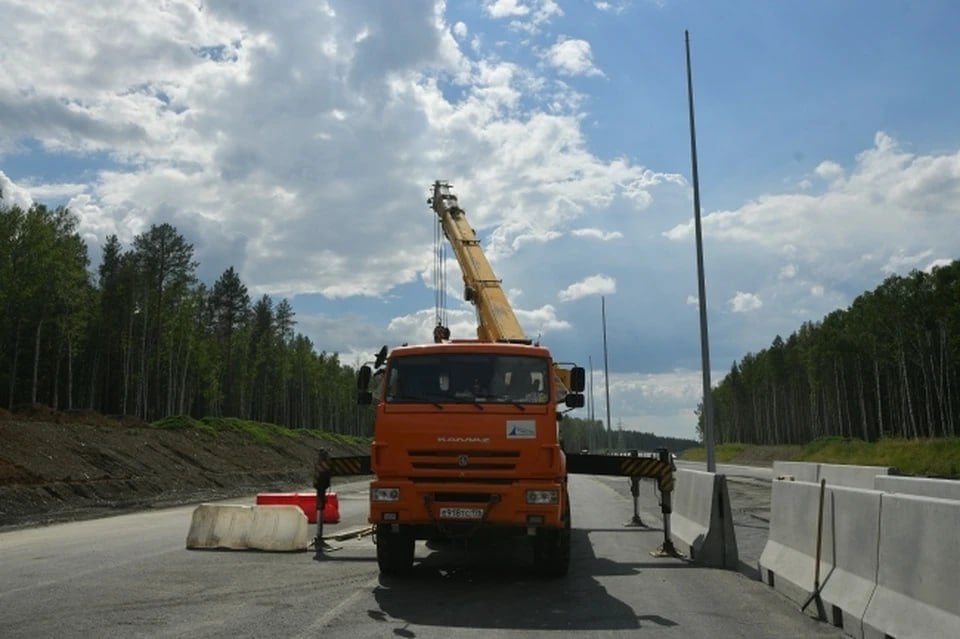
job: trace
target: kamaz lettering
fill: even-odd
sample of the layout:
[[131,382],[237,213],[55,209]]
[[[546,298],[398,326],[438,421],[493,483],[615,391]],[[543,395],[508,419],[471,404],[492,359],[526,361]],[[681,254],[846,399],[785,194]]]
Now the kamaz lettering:
[[486,444],[490,442],[490,437],[438,437],[437,439],[438,443],[477,443]]

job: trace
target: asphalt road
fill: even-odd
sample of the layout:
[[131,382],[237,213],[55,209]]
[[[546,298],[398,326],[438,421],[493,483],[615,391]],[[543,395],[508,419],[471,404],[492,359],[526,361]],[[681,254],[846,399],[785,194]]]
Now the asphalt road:
[[[570,479],[574,511],[573,560],[569,577],[551,582],[531,576],[528,554],[513,547],[489,548],[469,554],[418,546],[414,575],[401,580],[380,579],[370,536],[334,542],[339,547],[320,562],[310,553],[190,551],[183,548],[193,507],[144,512],[105,519],[0,533],[0,637],[350,637],[448,638],[453,637],[624,637],[725,638],[843,637],[842,632],[799,613],[796,606],[746,573],[702,568],[680,559],[651,556],[664,540],[652,482],[641,482],[640,515],[649,528],[626,527],[634,509],[627,479],[576,476]],[[365,526],[366,484],[358,482],[337,486],[343,522],[325,529],[328,535]],[[742,501],[730,490],[738,520],[748,527],[762,526],[763,486],[749,484]],[[749,567],[749,552],[740,556]]]

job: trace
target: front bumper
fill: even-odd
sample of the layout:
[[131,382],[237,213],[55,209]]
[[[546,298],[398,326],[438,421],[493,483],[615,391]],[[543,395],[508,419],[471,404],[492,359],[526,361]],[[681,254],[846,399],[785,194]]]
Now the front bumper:
[[[508,484],[417,482],[409,480],[376,480],[371,483],[371,494],[377,489],[399,489],[399,498],[395,501],[371,501],[369,519],[370,524],[395,524],[420,527],[469,526],[527,528],[534,527],[561,528],[565,525],[563,517],[567,497],[563,486],[560,482],[540,481],[512,482]],[[528,504],[526,498],[527,490],[556,491],[558,496],[557,503],[545,504]]]

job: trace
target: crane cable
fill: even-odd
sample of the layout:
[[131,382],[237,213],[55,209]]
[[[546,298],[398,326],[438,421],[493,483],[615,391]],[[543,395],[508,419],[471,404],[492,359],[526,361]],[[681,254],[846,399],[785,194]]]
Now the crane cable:
[[446,244],[441,220],[437,219],[434,231],[433,262],[433,282],[435,297],[435,326],[433,332],[434,342],[440,342],[449,339],[450,333],[447,324],[446,279]]

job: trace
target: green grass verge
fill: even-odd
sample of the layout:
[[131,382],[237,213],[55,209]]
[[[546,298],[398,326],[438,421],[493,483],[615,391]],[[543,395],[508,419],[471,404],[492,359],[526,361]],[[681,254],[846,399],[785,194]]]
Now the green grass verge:
[[[818,439],[804,446],[765,446],[741,444],[721,444],[715,448],[715,460],[720,463],[759,465],[770,465],[774,461],[797,461],[893,467],[907,475],[946,477],[960,477],[960,438],[932,439],[884,439],[874,442],[835,437]],[[691,461],[706,461],[705,448],[694,448],[683,452],[679,458]]]
[[[715,447],[715,461],[722,463],[735,463],[739,456],[750,446],[746,444],[722,444]],[[698,461],[702,462],[706,461],[706,452],[705,448],[694,448],[683,451],[679,456],[682,459],[690,461]]]
[[884,439],[870,443],[855,439],[829,438],[821,438],[807,445],[797,457],[797,461],[812,461],[861,465],[874,465],[895,467],[904,474],[931,476],[960,476],[960,438],[938,439]]
[[281,438],[313,438],[329,442],[356,445],[363,445],[369,443],[370,439],[309,429],[291,429],[273,424],[228,417],[205,417],[199,420],[186,416],[170,416],[149,424],[155,428],[169,430],[198,430],[215,436],[222,433],[239,433],[261,443],[270,444]]
[[210,434],[215,435],[217,430],[203,422],[195,419],[189,416],[178,415],[164,418],[151,423],[150,426],[158,429],[179,431],[182,430],[198,430]]

